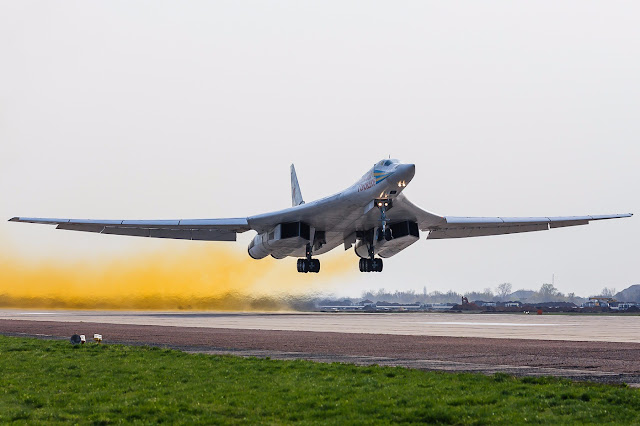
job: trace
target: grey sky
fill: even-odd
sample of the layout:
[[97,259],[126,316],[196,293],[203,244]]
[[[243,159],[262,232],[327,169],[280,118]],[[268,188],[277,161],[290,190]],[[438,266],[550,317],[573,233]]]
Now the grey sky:
[[[100,218],[167,218],[244,216],[285,207],[290,203],[288,165],[295,162],[304,198],[309,200],[333,193],[351,184],[376,161],[389,155],[417,165],[416,176],[405,192],[415,204],[439,214],[503,216],[639,213],[640,153],[640,5],[636,2],[424,2],[90,2],[0,1],[0,217],[25,216]],[[385,263],[384,274],[348,274],[336,289],[352,296],[370,288],[470,290],[511,282],[514,288],[537,288],[556,274],[556,285],[561,291],[592,295],[606,285],[620,289],[640,281],[637,250],[640,222],[637,217],[539,233],[460,240],[421,241]],[[87,235],[1,221],[0,232],[6,250],[23,257],[78,258],[183,246],[190,243]],[[251,236],[245,235],[236,247],[243,252]]]

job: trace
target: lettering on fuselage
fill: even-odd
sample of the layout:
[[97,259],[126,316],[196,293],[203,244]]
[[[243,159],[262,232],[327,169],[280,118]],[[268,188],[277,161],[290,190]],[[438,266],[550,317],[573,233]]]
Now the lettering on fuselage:
[[368,181],[359,185],[358,188],[358,192],[360,192],[364,191],[373,187],[376,183],[375,179],[372,179]]

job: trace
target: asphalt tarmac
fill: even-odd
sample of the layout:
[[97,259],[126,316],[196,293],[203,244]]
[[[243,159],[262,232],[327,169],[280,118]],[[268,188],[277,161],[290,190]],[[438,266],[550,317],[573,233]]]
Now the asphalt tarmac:
[[278,359],[308,359],[320,362],[346,362],[365,365],[374,364],[403,366],[427,370],[466,371],[489,374],[501,372],[517,375],[552,375],[574,379],[640,385],[640,316],[487,314],[409,313],[372,314],[356,313],[234,313],[208,312],[157,312],[0,310],[0,334],[37,336],[45,338],[68,338],[75,333],[91,336],[95,333],[103,334],[105,343],[145,344],[170,347],[192,352],[267,357]]

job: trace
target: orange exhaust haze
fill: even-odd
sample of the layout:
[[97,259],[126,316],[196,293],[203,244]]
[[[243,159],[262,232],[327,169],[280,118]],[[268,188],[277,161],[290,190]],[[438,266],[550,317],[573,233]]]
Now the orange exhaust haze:
[[34,263],[0,254],[0,307],[27,308],[112,309],[178,310],[182,309],[247,311],[252,310],[289,310],[304,307],[309,298],[325,290],[330,279],[355,269],[354,257],[343,254],[323,256],[321,274],[300,274],[295,271],[295,259],[277,261],[270,258],[257,261],[250,258],[244,251],[219,245],[210,245],[178,250],[156,252],[130,256],[111,256],[103,260],[87,260],[78,262],[46,260]]

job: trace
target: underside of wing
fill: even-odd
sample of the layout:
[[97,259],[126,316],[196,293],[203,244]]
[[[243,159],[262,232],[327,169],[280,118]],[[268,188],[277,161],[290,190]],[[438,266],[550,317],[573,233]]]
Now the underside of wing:
[[630,217],[633,214],[614,214],[608,215],[557,217],[463,217],[445,216],[443,223],[429,227],[428,239],[460,238],[482,236],[507,234],[545,230],[556,228],[589,224],[589,221]]
[[237,233],[245,232],[251,229],[248,224],[246,218],[214,219],[166,220],[106,220],[42,218],[14,217],[9,221],[56,225],[56,229],[71,230],[106,234],[161,238],[212,241],[235,241]]

